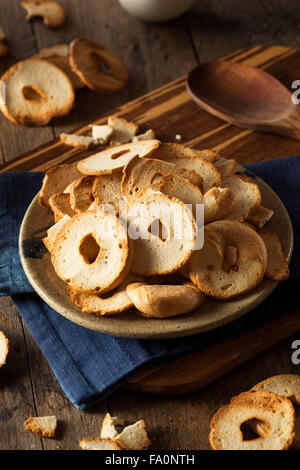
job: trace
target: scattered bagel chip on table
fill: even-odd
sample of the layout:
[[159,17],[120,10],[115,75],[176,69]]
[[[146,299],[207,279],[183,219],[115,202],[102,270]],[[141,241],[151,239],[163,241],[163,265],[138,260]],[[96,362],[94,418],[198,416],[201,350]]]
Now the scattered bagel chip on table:
[[[1,79],[5,83],[6,91],[6,103],[1,103],[0,109],[6,118],[15,124],[27,126],[42,126],[47,124],[52,118],[69,114],[74,104],[76,91],[86,86],[100,93],[117,93],[124,88],[128,80],[128,72],[126,67],[114,53],[101,44],[84,38],[76,39],[70,44],[59,44],[43,49],[29,59],[16,63],[5,72]],[[93,145],[105,143],[111,137],[92,136],[92,141],[89,136],[82,136],[82,140],[76,136],[65,134],[63,138],[69,146],[87,148]],[[116,138],[122,137],[122,141],[125,142],[123,135],[126,129],[130,129],[129,140],[137,133],[138,126],[116,116],[111,117],[113,124],[112,132],[115,132]],[[51,12],[56,2],[24,1],[23,6],[30,9],[31,16],[42,16],[36,13],[42,9]],[[0,38],[0,56],[7,53],[7,48],[4,42],[4,32]],[[102,68],[98,66],[102,63]]]
[[9,342],[7,338],[3,332],[1,330],[0,333],[0,368],[5,364],[6,360],[9,350]]
[[[295,413],[293,405],[289,399],[266,390],[252,391],[241,394],[232,398],[230,404],[221,407],[213,417],[210,424],[211,432],[210,430],[209,439],[212,449],[217,450],[285,450],[291,447],[294,438],[295,418]],[[241,428],[242,424],[250,421],[255,419],[266,424],[268,431],[266,435],[256,439],[249,440],[244,438]]]
[[229,404],[221,407],[212,418],[210,425],[211,429],[209,439],[211,446],[214,450],[285,450],[291,448],[300,449],[300,376],[293,374],[283,374],[270,377],[257,384],[249,391],[232,398]]
[[[253,387],[252,390],[267,390],[281,396],[288,398],[292,403],[295,409],[295,424],[293,441],[291,448],[299,450],[300,448],[300,376],[292,374],[282,374],[271,377],[260,382]],[[251,420],[251,427],[256,434],[263,437],[268,433],[268,429],[263,422],[256,420]]]
[[53,117],[67,115],[73,106],[75,97],[73,87],[71,82],[64,72],[55,65],[47,61],[39,59],[30,59],[18,63],[11,67],[1,78],[5,85],[6,95],[6,100],[0,104],[0,108],[4,115],[14,123],[28,126],[35,125],[46,125]]
[[146,428],[145,420],[140,420],[131,425],[125,426],[124,421],[107,413],[103,421],[100,436],[94,437],[88,437],[81,440],[79,442],[80,447],[84,450],[143,450],[148,449],[151,444]]
[[36,0],[21,0],[21,6],[25,9],[27,13],[26,20],[29,21],[37,17],[41,17],[45,25],[51,28],[56,28],[61,26],[65,23],[66,19],[66,14],[63,8],[59,3],[55,1],[51,1],[43,0],[44,1]]
[[[76,38],[70,45],[70,62],[72,69],[79,77],[83,83],[90,88],[100,93],[117,93],[121,91],[127,83],[129,78],[127,69],[118,57],[110,50],[103,45],[91,40],[83,38]],[[101,64],[102,68],[98,66]]]
[[[114,114],[108,118],[107,124],[92,127],[92,137],[107,136],[106,147],[75,164],[65,164],[49,170],[45,176],[39,198],[40,204],[53,210],[55,223],[48,231],[43,241],[51,255],[51,260],[57,275],[66,283],[66,295],[85,315],[116,315],[136,307],[134,312],[149,318],[167,318],[201,309],[201,304],[209,297],[224,301],[255,289],[265,276],[277,283],[288,278],[288,268],[279,237],[264,228],[275,212],[263,206],[260,190],[254,180],[243,175],[222,176],[218,163],[227,164],[214,149],[197,150],[173,143],[163,143],[156,139],[131,141],[138,133],[138,126]],[[196,245],[198,228],[204,226],[204,243],[201,248]],[[198,221],[197,207],[200,203],[203,207],[204,220]],[[184,230],[178,238],[176,223],[179,219]],[[252,225],[249,221],[252,216],[258,222]],[[112,236],[118,226],[119,230],[117,237]],[[124,139],[129,142],[113,146]],[[235,171],[235,166],[230,162],[230,168]]]
[[60,140],[65,144],[72,147],[82,149],[87,149],[91,148],[96,145],[97,145],[97,142],[90,136],[71,134],[65,133],[61,133],[60,136]]
[[38,436],[46,438],[54,438],[57,426],[57,420],[56,416],[47,416],[43,417],[30,417],[24,422],[24,426],[27,431],[37,435]]

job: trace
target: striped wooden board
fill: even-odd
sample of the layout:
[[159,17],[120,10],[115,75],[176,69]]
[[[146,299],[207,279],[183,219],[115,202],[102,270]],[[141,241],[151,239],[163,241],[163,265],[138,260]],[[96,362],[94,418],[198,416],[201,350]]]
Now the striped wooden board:
[[[168,84],[118,108],[112,112],[140,124],[141,130],[153,128],[158,138],[164,141],[174,141],[177,134],[182,135],[182,143],[199,149],[213,148],[221,152],[221,156],[234,158],[241,164],[277,158],[299,153],[300,149],[300,142],[285,137],[251,131],[231,125],[202,111],[190,98],[185,87],[185,76]],[[217,378],[282,340],[300,329],[300,311],[261,327],[255,331],[189,356],[174,361],[170,364],[144,371],[128,382],[128,387],[152,393],[174,394],[187,392],[208,383]],[[240,50],[223,59],[241,62],[265,69],[290,88],[292,81],[300,78],[300,52],[285,47],[277,46],[266,47],[259,46],[246,50]],[[47,144],[0,166],[0,171],[44,171],[53,166],[63,163],[76,161],[94,152],[92,151],[81,151],[67,147],[57,140]],[[86,125],[75,133],[87,136],[90,132],[90,126]],[[106,122],[106,116],[103,116],[93,123],[100,124]],[[245,344],[252,346],[244,348]]]

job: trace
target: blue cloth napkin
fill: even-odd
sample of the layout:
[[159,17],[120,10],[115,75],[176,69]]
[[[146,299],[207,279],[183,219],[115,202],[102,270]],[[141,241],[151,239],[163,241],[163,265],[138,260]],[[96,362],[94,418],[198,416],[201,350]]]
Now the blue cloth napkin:
[[254,328],[279,316],[295,310],[300,306],[300,299],[298,294],[300,269],[300,156],[282,159],[250,165],[247,167],[263,178],[277,193],[287,207],[293,223],[295,239],[295,247],[291,270],[291,280],[282,284],[257,308],[237,321],[216,330],[186,338],[154,341],[126,339],[103,334],[89,330],[72,323],[55,312],[35,294],[27,280],[20,263],[18,252],[18,236],[20,224],[27,207],[40,188],[43,173],[8,173],[0,174],[0,295],[11,295],[29,329],[53,370],[63,390],[74,405],[79,409],[83,409],[98,402],[126,381],[129,376],[145,366],[187,354]]

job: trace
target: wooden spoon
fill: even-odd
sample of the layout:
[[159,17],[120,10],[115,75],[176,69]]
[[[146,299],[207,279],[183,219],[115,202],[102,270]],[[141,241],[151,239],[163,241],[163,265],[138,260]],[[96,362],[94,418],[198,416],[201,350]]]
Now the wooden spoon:
[[242,127],[285,135],[300,140],[300,108],[292,102],[292,94],[286,87],[270,74],[260,69],[239,63],[215,60],[198,66],[191,71],[187,78],[187,88],[193,100],[206,111],[224,120]]

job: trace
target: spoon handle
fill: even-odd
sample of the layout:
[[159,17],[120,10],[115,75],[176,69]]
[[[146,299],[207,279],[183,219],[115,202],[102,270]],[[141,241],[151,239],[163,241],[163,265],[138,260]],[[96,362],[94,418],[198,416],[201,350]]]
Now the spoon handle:
[[256,129],[274,133],[289,137],[300,141],[300,110],[298,105],[295,105],[292,111],[285,117],[280,120],[277,120],[272,123],[257,125]]

